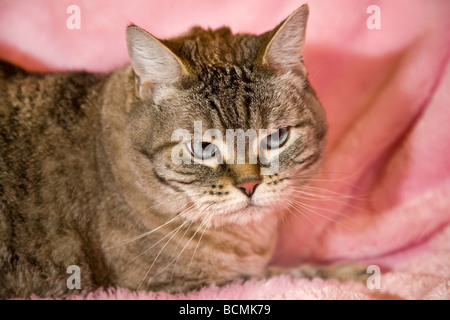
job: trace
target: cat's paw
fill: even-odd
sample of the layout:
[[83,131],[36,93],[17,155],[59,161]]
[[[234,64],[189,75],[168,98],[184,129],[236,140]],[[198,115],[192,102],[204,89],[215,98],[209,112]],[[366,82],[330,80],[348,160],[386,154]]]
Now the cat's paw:
[[312,279],[312,278],[335,279],[341,281],[353,281],[365,283],[371,274],[367,272],[367,266],[359,263],[349,263],[345,264],[338,264],[326,266],[322,266],[306,264],[292,268],[283,268],[273,267],[269,268],[268,276],[273,276],[285,274],[298,278],[307,278]]
[[359,263],[349,263],[345,264],[337,264],[323,267],[319,267],[318,276],[325,279],[335,279],[341,281],[353,281],[362,283],[366,283],[367,280],[371,274],[367,272],[367,266]]

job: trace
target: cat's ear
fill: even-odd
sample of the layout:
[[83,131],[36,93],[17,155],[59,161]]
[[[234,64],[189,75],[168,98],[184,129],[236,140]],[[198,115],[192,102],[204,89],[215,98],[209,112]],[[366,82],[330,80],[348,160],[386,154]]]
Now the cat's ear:
[[307,73],[302,60],[302,54],[309,11],[308,5],[303,5],[295,11],[272,31],[273,36],[270,39],[263,54],[263,64],[267,64],[272,68],[282,72],[286,72],[290,71],[305,74]]
[[160,41],[149,33],[139,27],[132,25],[127,28],[126,33],[126,38],[128,51],[131,63],[136,75],[136,86],[138,95],[142,98],[151,98],[154,86],[169,84],[177,82],[183,75],[187,73],[186,69],[181,60],[166,46]]

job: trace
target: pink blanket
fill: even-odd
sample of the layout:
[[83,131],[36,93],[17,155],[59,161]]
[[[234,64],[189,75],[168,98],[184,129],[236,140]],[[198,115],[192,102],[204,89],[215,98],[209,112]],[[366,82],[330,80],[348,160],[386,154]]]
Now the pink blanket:
[[[223,288],[213,286],[182,295],[148,292],[131,292],[125,289],[99,290],[86,298],[195,299],[365,299],[388,298],[423,299],[450,299],[450,42],[450,2],[446,0],[415,1],[309,0],[310,14],[304,58],[313,84],[327,112],[330,129],[323,173],[313,180],[311,187],[298,194],[303,200],[302,207],[289,208],[296,213],[285,220],[273,263],[292,266],[303,261],[326,263],[345,261],[357,261],[381,267],[380,289],[370,289],[361,284],[319,280],[292,279],[284,276],[267,280],[233,284]],[[124,37],[125,26],[131,21],[160,37],[171,37],[193,25],[216,27],[227,24],[235,31],[260,33],[272,28],[303,2],[289,0],[163,1],[80,1],[14,1],[2,0],[0,4],[0,57],[34,70],[54,70],[83,69],[98,71],[110,70],[128,61]],[[80,29],[68,29],[66,8],[73,4],[79,5],[81,15]],[[366,11],[372,3],[379,7],[379,29],[369,29],[376,21],[376,11]]]

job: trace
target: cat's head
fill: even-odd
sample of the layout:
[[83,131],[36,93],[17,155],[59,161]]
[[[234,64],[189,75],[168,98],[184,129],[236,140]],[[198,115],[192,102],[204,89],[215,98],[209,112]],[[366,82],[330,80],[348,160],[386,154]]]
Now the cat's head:
[[127,28],[127,43],[136,83],[136,95],[128,126],[130,157],[138,183],[149,196],[159,198],[161,208],[172,214],[188,209],[183,214],[193,214],[190,218],[207,219],[212,222],[242,224],[260,219],[263,215],[281,208],[278,204],[289,196],[292,185],[306,182],[316,169],[321,158],[327,128],[323,110],[308,80],[302,56],[309,7],[304,4],[273,30],[258,36],[242,34],[233,35],[227,27],[213,31],[195,28],[185,35],[168,41],[159,40],[135,25]]

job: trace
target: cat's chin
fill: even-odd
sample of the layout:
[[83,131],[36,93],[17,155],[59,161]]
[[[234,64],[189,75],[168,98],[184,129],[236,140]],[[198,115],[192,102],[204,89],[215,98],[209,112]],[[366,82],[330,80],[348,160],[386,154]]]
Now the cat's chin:
[[212,225],[223,225],[227,224],[240,225],[245,226],[245,225],[261,223],[269,215],[274,212],[274,208],[266,206],[260,206],[252,204],[248,204],[244,206],[244,207],[223,212],[218,211],[212,220]]

